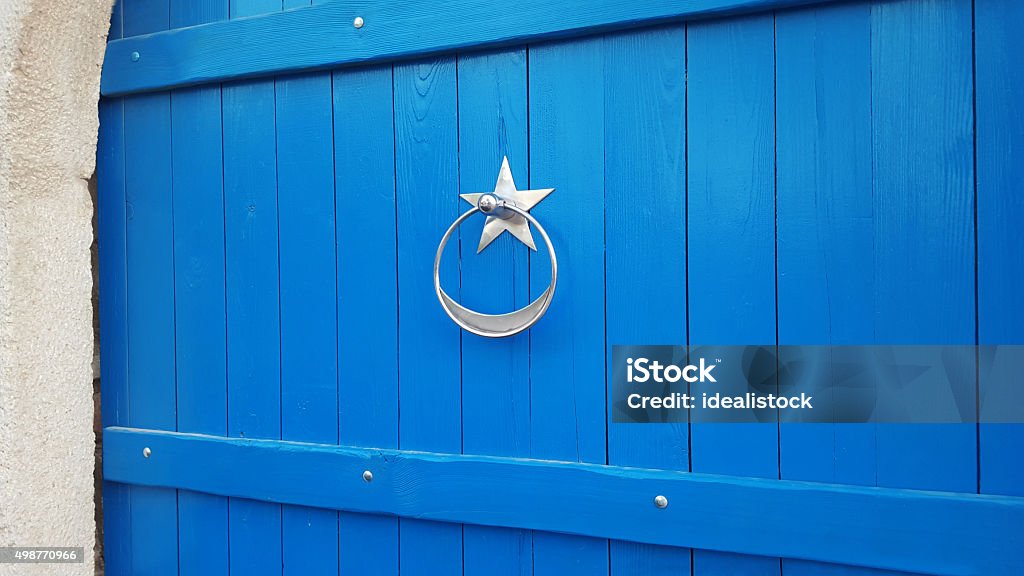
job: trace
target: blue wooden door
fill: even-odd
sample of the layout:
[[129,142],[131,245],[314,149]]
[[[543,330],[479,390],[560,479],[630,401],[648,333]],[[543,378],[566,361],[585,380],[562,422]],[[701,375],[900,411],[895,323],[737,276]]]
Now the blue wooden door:
[[[615,424],[609,419],[609,378],[612,344],[1024,344],[1023,288],[1024,76],[1024,9],[1016,0],[731,1],[331,2],[244,0],[122,0],[115,8],[104,74],[99,149],[105,556],[109,574],[775,574],[1019,574],[1024,533],[1024,428],[1020,425]],[[443,314],[430,282],[437,241],[462,210],[459,193],[488,191],[505,156],[520,188],[557,188],[535,211],[558,250],[559,286],[547,315],[527,333],[493,341],[462,331]],[[550,262],[507,234],[476,255],[483,218],[473,218],[450,244],[439,274],[447,290],[466,306],[495,314],[524,306],[547,286]]]

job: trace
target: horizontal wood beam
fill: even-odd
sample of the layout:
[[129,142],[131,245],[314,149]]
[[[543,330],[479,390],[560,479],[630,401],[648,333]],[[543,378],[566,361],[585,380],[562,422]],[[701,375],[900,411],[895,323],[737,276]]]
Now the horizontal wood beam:
[[[776,556],[933,574],[1024,574],[1020,545],[1024,540],[1024,499],[1018,498],[833,485],[525,459],[358,448],[268,440],[252,440],[115,427],[104,430],[104,480],[136,485],[175,488],[278,503],[442,521],[521,528],[764,556]],[[663,510],[652,503],[659,494],[669,499]],[[364,469],[374,474],[371,483],[363,479]]]
[[[235,19],[112,41],[107,46],[101,82],[101,94],[109,96],[293,72],[329,68],[358,63],[405,58],[461,49],[506,45],[654,24],[669,21],[730,15],[803,5],[828,3],[842,0],[666,0],[643,2],[632,0],[519,0],[503,4],[488,0],[431,1],[427,0],[346,0],[252,17]],[[352,24],[357,15],[366,23],[357,30]]]

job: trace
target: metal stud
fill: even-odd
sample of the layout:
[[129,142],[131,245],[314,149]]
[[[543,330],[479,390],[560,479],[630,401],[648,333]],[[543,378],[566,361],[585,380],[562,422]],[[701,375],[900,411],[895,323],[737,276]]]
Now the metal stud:
[[370,483],[373,479],[373,475],[371,471],[369,470],[365,470],[362,474],[362,478],[365,482]]
[[654,499],[654,503],[657,508],[662,509],[666,508],[668,505],[668,500],[665,496],[661,495],[657,495]]
[[130,56],[130,58],[132,62],[136,62],[140,60],[140,53],[136,51],[133,51]]
[[145,446],[142,452],[142,453],[145,458],[149,458],[150,457],[152,452],[150,448]]
[[364,19],[361,17],[357,16],[354,20],[353,22],[353,26],[357,29],[359,29],[363,27],[364,23]]

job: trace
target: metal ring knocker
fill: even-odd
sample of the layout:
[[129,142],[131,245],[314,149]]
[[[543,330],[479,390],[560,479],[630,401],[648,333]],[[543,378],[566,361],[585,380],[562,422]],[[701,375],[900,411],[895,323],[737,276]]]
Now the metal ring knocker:
[[[527,212],[493,194],[481,194],[476,205],[465,212],[457,218],[444,234],[438,247],[433,268],[435,290],[444,311],[460,327],[476,335],[492,338],[499,338],[515,335],[533,326],[544,314],[552,301],[557,281],[557,262],[554,249],[547,233],[537,220]],[[439,269],[443,251],[451,235],[466,219],[478,212],[490,216],[501,217],[509,212],[522,217],[536,228],[542,237],[550,256],[551,274],[550,283],[543,293],[527,306],[510,313],[493,315],[481,313],[465,308],[447,295],[440,285]]]

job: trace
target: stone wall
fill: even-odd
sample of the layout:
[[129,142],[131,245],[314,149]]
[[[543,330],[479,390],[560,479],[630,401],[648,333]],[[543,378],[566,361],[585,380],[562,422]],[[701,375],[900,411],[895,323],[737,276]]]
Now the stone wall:
[[93,208],[87,184],[95,168],[98,86],[111,0],[0,0],[0,546],[84,546],[86,557],[82,565],[0,564],[0,574],[92,574],[95,537],[92,265],[90,259]]

